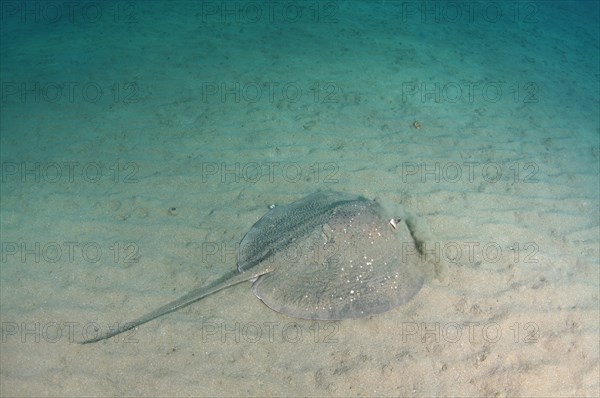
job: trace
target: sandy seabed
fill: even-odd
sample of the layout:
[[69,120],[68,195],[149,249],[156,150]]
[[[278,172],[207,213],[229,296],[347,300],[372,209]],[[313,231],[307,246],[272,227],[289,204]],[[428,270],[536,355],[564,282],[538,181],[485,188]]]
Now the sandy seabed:
[[[2,29],[1,206],[2,244],[0,394],[4,396],[599,396],[599,205],[598,24],[568,3],[538,3],[515,20],[438,21],[407,16],[406,2],[340,2],[319,14],[293,22],[285,19],[228,19],[200,5],[220,6],[212,2],[140,2],[113,15],[124,3],[100,3],[106,12],[98,23],[64,18],[57,23],[7,17]],[[251,293],[249,283],[240,284],[109,341],[88,345],[75,344],[95,327],[107,328],[142,314],[235,268],[235,246],[271,204],[288,203],[322,188],[382,198],[403,205],[426,221],[450,265],[447,283],[427,283],[409,304],[371,318],[330,322],[293,319],[270,310]],[[59,86],[63,96],[51,97]]]

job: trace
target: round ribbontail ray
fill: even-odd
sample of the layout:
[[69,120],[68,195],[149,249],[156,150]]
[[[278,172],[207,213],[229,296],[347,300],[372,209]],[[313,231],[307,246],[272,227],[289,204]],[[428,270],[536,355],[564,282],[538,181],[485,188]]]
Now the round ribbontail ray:
[[207,285],[200,286],[179,298],[127,323],[117,330],[101,331],[81,342],[85,344],[104,340],[198,301],[211,294],[246,281],[255,281],[252,287],[254,294],[273,310],[298,318],[332,320],[355,318],[381,313],[407,302],[421,289],[425,279],[433,274],[444,276],[447,268],[440,262],[428,262],[420,252],[427,238],[426,228],[419,228],[419,223],[408,214],[388,214],[378,201],[351,194],[336,192],[316,192],[287,205],[273,207],[251,227],[240,243],[238,257],[238,268]]

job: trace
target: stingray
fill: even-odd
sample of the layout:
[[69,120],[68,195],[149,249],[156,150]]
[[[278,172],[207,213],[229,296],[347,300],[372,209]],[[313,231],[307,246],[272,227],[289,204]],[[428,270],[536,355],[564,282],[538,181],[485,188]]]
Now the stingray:
[[107,339],[188,305],[214,293],[245,281],[253,281],[252,292],[272,310],[297,318],[320,320],[338,320],[359,318],[382,313],[406,303],[420,291],[429,272],[430,265],[423,254],[423,242],[415,232],[417,223],[405,214],[390,214],[379,201],[346,193],[327,191],[314,193],[287,205],[274,206],[253,225],[240,242],[238,253],[238,268],[209,285],[199,287],[176,300],[123,325],[120,329],[109,331],[81,343],[91,343]]

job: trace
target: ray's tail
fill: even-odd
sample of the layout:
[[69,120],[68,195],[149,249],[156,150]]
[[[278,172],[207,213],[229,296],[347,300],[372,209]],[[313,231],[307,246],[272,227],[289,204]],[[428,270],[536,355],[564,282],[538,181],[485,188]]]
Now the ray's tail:
[[93,343],[107,339],[133,329],[152,320],[182,308],[195,302],[207,296],[226,288],[257,277],[258,276],[250,272],[240,273],[234,271],[228,274],[216,281],[211,285],[199,287],[193,290],[185,295],[134,320],[126,323],[121,328],[111,329],[92,338],[83,341],[79,344],[86,344]]

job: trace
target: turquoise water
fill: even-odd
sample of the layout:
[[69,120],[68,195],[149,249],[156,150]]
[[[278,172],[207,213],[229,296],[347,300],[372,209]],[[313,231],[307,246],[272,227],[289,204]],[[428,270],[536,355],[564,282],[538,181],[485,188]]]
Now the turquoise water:
[[[94,2],[8,1],[1,2],[0,86],[1,226],[2,395],[19,395],[277,395],[531,395],[598,396],[598,232],[599,119],[599,3],[591,1],[448,2],[362,1],[263,2],[177,1]],[[139,329],[136,344],[116,342],[85,347],[74,344],[91,323],[104,327],[143,313],[235,268],[235,245],[272,204],[287,203],[321,189],[343,190],[404,205],[426,220],[451,263],[449,284],[426,286],[407,306],[367,320],[322,323],[295,320],[270,311],[243,284]],[[296,341],[281,333],[289,326],[305,332]],[[483,334],[486,326],[502,332],[498,339]]]

